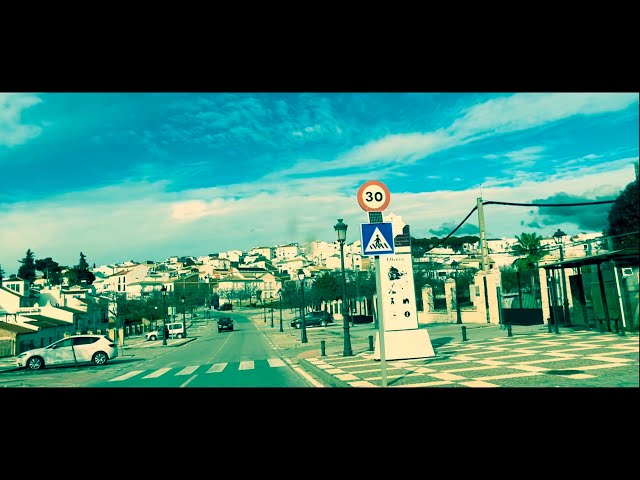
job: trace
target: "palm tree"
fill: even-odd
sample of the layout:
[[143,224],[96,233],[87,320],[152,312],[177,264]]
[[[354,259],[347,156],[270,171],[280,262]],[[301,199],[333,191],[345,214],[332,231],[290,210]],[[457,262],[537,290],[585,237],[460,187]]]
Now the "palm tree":
[[539,236],[535,233],[527,233],[523,232],[520,236],[516,235],[517,243],[511,246],[512,254],[520,257],[513,262],[514,266],[519,270],[531,270],[536,269],[539,261],[546,253],[541,245],[541,241],[543,237]]
[[[517,269],[519,280],[520,276],[520,272],[524,271],[529,273],[529,280],[531,287],[531,293],[537,298],[538,283],[536,280],[539,261],[546,253],[541,244],[542,237],[533,232],[531,234],[523,232],[520,236],[516,235],[517,243],[511,246],[512,254],[520,257],[513,262],[513,266]],[[521,304],[522,306],[522,299],[520,299]]]

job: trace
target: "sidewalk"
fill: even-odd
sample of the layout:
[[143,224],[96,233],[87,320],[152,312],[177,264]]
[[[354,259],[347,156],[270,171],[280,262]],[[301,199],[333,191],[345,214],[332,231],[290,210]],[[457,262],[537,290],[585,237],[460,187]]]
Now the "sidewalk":
[[[283,356],[287,357],[328,386],[339,387],[510,387],[632,387],[639,388],[638,335],[635,331],[622,336],[615,333],[561,328],[559,334],[549,333],[547,325],[513,326],[510,337],[507,329],[494,324],[431,324],[418,326],[427,329],[436,356],[427,358],[387,361],[383,372],[382,361],[373,359],[376,330],[373,324],[357,324],[349,328],[353,356],[344,356],[344,331],[341,319],[326,328],[316,327],[307,328],[307,344],[301,344],[299,330],[289,328],[283,317],[283,332],[279,332],[279,317],[271,328],[270,313],[265,320],[263,312],[241,311],[252,320]],[[466,340],[463,340],[462,327],[466,328]]]

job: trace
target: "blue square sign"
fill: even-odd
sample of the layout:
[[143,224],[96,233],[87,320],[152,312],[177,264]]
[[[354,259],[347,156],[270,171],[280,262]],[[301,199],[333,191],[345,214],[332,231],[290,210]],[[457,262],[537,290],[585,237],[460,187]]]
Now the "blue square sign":
[[382,223],[369,223],[361,224],[361,243],[363,256],[372,256],[394,254],[395,252],[394,247],[392,223],[388,222]]

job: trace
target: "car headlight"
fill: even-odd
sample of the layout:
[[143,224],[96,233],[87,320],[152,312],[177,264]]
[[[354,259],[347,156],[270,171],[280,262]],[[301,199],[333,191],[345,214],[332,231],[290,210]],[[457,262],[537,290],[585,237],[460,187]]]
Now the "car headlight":
[[27,355],[26,352],[24,353],[22,353],[17,356],[18,359],[24,358]]

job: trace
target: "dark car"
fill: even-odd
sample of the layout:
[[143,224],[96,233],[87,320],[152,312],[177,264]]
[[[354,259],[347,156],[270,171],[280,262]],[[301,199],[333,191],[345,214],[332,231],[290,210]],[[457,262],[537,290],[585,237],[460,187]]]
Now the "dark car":
[[[325,326],[330,323],[333,323],[333,318],[331,314],[326,311],[312,311],[314,312],[305,313],[305,326]],[[291,321],[291,326],[295,328],[301,328],[301,318],[296,318]]]
[[230,303],[225,303],[221,305],[220,304],[219,309],[221,311],[229,311],[233,310],[232,304]]
[[373,323],[373,315],[347,315],[348,319],[350,323],[355,324],[360,324]]
[[234,327],[233,326],[233,319],[230,317],[219,317],[217,320],[218,330],[219,334],[222,330],[226,330],[233,331]]

